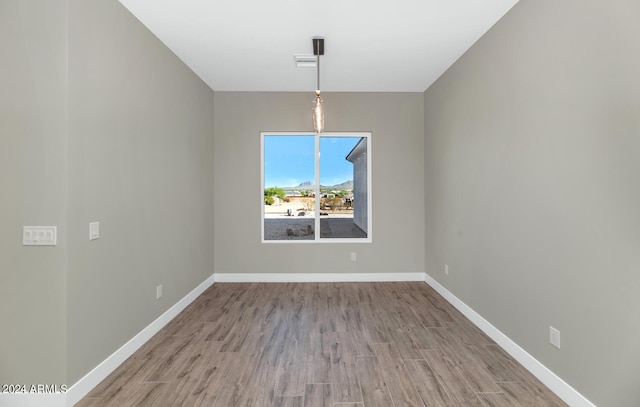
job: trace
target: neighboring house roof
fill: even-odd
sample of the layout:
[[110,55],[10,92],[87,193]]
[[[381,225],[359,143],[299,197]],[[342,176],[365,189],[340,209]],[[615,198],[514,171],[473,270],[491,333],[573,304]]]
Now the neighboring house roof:
[[362,137],[349,153],[346,157],[346,160],[353,162],[362,156],[366,154],[367,150],[367,139],[366,137]]

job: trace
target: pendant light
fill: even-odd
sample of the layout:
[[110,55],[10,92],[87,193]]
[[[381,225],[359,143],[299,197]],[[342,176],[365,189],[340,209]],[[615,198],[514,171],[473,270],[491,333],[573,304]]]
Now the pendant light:
[[323,100],[321,99],[320,80],[320,56],[324,54],[324,38],[313,38],[313,50],[316,57],[317,75],[317,84],[313,112],[313,120],[314,130],[316,133],[320,133],[324,131],[324,121]]

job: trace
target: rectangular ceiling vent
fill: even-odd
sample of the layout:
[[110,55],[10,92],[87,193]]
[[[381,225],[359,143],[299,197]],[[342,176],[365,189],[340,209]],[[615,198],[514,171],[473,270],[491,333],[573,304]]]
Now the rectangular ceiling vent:
[[294,57],[295,63],[297,67],[314,68],[317,66],[317,60],[315,55],[294,55]]

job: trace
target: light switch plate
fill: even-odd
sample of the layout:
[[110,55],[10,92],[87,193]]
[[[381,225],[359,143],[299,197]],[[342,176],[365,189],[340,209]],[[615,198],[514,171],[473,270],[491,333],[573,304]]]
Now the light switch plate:
[[53,246],[57,245],[57,226],[23,226],[23,245],[28,246]]
[[549,326],[549,342],[554,346],[559,349],[560,349],[560,331],[557,329],[551,326]]
[[94,240],[99,238],[99,222],[92,222],[89,224],[90,228],[89,240]]

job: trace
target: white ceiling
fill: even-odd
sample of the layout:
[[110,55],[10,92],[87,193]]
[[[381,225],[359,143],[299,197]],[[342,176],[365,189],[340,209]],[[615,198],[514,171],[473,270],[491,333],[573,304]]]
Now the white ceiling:
[[297,68],[294,63],[294,54],[313,54],[312,37],[325,37],[325,55],[321,57],[321,87],[322,91],[399,92],[423,92],[515,4],[516,0],[253,0],[119,0],[129,10],[215,91],[314,91],[316,86],[315,68]]

